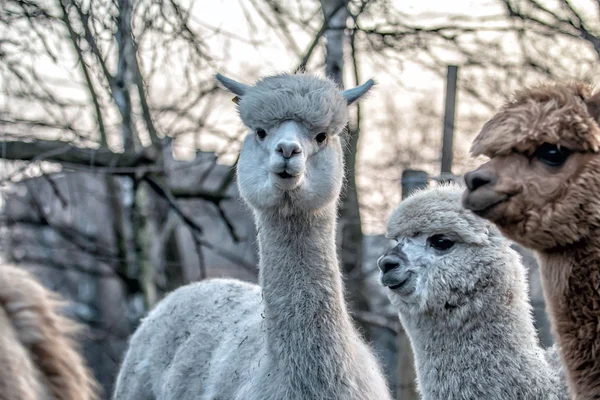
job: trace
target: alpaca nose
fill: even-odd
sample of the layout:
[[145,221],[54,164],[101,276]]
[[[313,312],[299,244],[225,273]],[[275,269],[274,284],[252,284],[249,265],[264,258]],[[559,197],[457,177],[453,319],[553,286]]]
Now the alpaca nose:
[[299,143],[294,141],[280,141],[277,145],[275,151],[282,154],[284,158],[288,159],[294,156],[301,154],[302,150]]
[[387,272],[400,266],[401,261],[399,257],[392,255],[386,255],[379,259],[377,263],[379,268],[383,273],[387,273]]
[[490,184],[494,184],[496,180],[495,174],[491,171],[487,169],[482,169],[480,168],[464,175],[464,179],[467,186],[470,191],[474,191],[479,188],[486,185]]

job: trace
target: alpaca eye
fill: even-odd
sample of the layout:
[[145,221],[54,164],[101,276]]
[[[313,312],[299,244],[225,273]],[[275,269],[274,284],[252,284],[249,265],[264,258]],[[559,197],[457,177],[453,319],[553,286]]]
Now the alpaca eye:
[[444,251],[449,249],[453,247],[455,243],[455,242],[447,238],[440,234],[437,234],[432,236],[428,238],[428,244],[433,248],[437,250]]
[[327,138],[327,134],[324,132],[320,132],[322,133],[317,134],[315,138],[318,143],[323,143]]
[[267,132],[263,129],[259,129],[261,128],[257,129],[256,128],[256,133],[260,140],[264,139],[267,135]]
[[561,166],[567,159],[571,153],[570,149],[563,147],[558,147],[557,145],[546,143],[544,143],[537,149],[534,155],[539,161],[547,165],[555,167]]

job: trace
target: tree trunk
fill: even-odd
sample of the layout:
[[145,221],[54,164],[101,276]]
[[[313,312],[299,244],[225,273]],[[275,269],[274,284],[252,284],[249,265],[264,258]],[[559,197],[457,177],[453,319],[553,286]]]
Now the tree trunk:
[[[355,165],[359,131],[348,129],[348,145],[344,146],[347,182],[340,206],[340,214],[338,228],[338,247],[340,251],[340,259],[347,290],[347,299],[352,310],[368,310],[368,305],[362,289],[362,279],[363,237],[357,192],[355,182]],[[321,0],[322,9],[327,26],[324,36],[326,37],[326,75],[333,80],[342,88],[344,87],[343,81],[344,49],[346,42],[346,22],[349,16],[346,0]],[[368,326],[360,326],[368,339],[369,335]],[[355,321],[360,325],[360,321]]]
[[321,0],[322,9],[324,14],[324,19],[328,25],[324,35],[327,41],[326,48],[326,75],[338,83],[343,88],[343,69],[344,59],[345,31],[346,24],[349,14],[347,7],[346,0]]

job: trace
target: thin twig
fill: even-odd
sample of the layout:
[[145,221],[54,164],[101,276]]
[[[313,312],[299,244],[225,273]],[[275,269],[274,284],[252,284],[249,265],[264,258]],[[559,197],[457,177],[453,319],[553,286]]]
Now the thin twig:
[[53,192],[60,202],[62,207],[65,208],[69,205],[67,200],[60,190],[60,189],[52,177],[45,173],[42,173],[42,178],[48,182]]
[[147,182],[151,188],[167,202],[169,206],[190,228],[195,232],[202,234],[203,230],[200,226],[183,212],[178,204],[176,199],[168,188],[165,188],[149,175],[145,173],[143,180]]
[[[62,13],[61,17],[68,30],[70,39],[77,54],[78,60],[83,72],[87,87],[89,91],[94,108],[100,136],[100,146],[107,146],[107,135],[100,105],[97,94],[86,63],[84,59],[82,50],[79,44],[79,37],[74,30],[70,22],[67,9],[62,0],[58,1]],[[87,21],[82,19],[82,24],[86,25]],[[76,9],[80,12],[79,8]]]
[[295,71],[296,73],[305,69],[310,58],[319,41],[329,28],[329,22],[334,15],[340,10],[346,6],[345,2],[341,2],[333,11],[328,17],[324,19],[324,23],[316,34],[312,42],[309,46],[298,66]]

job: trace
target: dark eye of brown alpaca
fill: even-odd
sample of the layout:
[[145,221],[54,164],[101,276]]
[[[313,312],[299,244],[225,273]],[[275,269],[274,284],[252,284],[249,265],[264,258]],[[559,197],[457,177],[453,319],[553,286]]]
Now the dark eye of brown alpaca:
[[320,132],[322,133],[317,134],[315,138],[318,143],[320,144],[324,142],[327,138],[327,134],[324,132]]
[[260,140],[264,139],[267,135],[267,132],[263,129],[260,128],[256,129],[256,133]]
[[557,167],[563,165],[568,158],[571,153],[571,151],[567,148],[548,143],[544,143],[539,147],[534,154],[535,158],[541,162],[545,164],[550,166]]
[[448,250],[454,246],[455,242],[447,238],[443,235],[439,234],[435,234],[428,238],[428,244],[433,248],[437,250],[443,251]]

